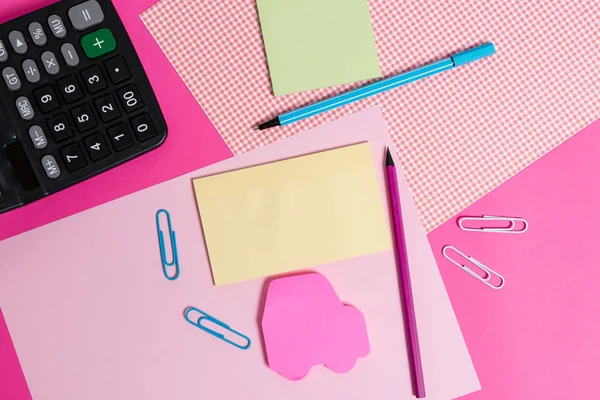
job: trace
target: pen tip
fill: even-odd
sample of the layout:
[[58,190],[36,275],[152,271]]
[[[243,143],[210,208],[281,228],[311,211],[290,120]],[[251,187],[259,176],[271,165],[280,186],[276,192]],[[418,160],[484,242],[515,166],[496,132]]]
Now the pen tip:
[[257,126],[255,127],[254,127],[251,129],[255,131],[260,129],[259,128],[258,126]]
[[389,147],[387,148],[386,161],[386,166],[393,166],[395,165]]

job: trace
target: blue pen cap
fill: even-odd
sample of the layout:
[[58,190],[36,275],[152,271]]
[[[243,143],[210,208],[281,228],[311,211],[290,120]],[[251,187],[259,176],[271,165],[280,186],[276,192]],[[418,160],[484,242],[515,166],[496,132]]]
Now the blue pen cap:
[[453,61],[455,67],[458,67],[468,63],[476,61],[485,57],[493,55],[495,53],[495,49],[494,44],[490,42],[479,46],[456,54],[451,57]]

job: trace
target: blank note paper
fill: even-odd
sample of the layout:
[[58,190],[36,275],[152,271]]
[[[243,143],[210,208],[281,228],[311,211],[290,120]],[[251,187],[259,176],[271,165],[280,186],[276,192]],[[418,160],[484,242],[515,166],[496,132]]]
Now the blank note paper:
[[310,273],[276,279],[269,284],[262,321],[263,336],[269,367],[289,380],[299,380],[304,378],[313,366],[323,364],[336,373],[348,373],[355,365],[358,358],[368,356],[370,347],[364,315],[357,308],[343,304],[340,300],[330,282],[322,274]]
[[194,186],[208,250],[215,284],[222,285],[309,267],[390,249],[390,233],[387,225],[381,192],[375,171],[369,142],[194,180]]
[[325,87],[377,77],[381,76],[376,50],[367,0],[258,0],[257,4],[274,94],[281,95]]

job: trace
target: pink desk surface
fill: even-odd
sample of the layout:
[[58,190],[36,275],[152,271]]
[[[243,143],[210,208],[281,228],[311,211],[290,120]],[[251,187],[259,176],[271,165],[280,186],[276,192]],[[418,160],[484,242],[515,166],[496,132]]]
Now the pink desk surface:
[[[158,149],[135,160],[76,186],[25,207],[0,216],[0,240],[10,237],[145,188],[229,157],[231,153],[223,141],[139,18],[140,13],[155,3],[156,0],[113,0],[116,7],[130,35],[155,91],[169,127],[169,135],[166,142]],[[0,23],[30,12],[55,2],[51,0],[1,0],[0,5]]]
[[23,373],[7,327],[3,315],[1,308],[0,311],[0,399],[7,400],[31,400],[27,384]]
[[[597,285],[600,278],[600,232],[600,121],[597,121],[519,174],[465,210],[461,215],[500,215],[525,217],[530,223],[529,231],[521,235],[462,232],[452,219],[428,235],[481,382],[483,391],[467,396],[467,400],[534,399],[555,400],[600,398],[600,347],[598,339],[600,328],[600,292]],[[441,248],[449,243],[504,275],[506,287],[495,292],[442,257]]]

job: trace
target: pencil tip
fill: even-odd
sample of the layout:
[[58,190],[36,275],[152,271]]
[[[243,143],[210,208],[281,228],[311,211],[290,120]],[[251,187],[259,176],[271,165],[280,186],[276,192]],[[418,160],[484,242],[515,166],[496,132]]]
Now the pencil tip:
[[393,166],[395,165],[389,147],[387,148],[386,161],[386,166]]

